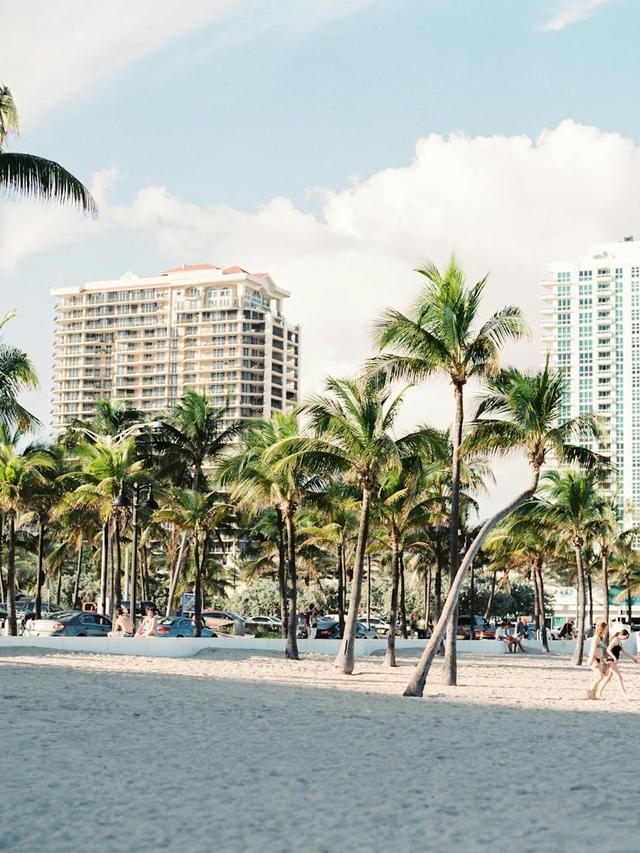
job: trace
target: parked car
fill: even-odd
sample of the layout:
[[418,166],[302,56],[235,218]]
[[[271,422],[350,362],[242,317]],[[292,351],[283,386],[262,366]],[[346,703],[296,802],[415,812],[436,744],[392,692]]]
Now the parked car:
[[89,612],[73,611],[65,611],[37,620],[30,620],[25,629],[25,636],[74,636],[81,637],[94,636],[103,637],[107,635],[112,628],[111,620],[103,615]]
[[257,616],[251,616],[246,619],[246,623],[279,630],[281,626],[281,617],[273,616],[255,615]]
[[[340,639],[340,632],[339,621],[332,619],[320,619],[317,624],[316,639]],[[356,624],[356,639],[375,639],[379,638],[374,628],[368,628],[366,624],[359,620]]]
[[[168,618],[164,617],[157,620],[156,625],[156,637],[175,638],[193,637],[194,627],[192,620],[186,617],[182,617]],[[218,635],[204,624],[201,626],[201,637],[206,638],[216,637]]]
[[208,610],[202,613],[202,617],[206,626],[214,631],[217,631],[225,627],[229,627],[233,628],[233,633],[244,634],[245,618],[231,611]]
[[[495,639],[495,628],[487,623],[482,616],[474,616],[474,631],[476,639]],[[461,615],[458,619],[458,624],[457,637],[463,639],[470,639],[470,627],[471,623],[470,616]]]
[[[16,602],[16,614],[18,618],[23,620],[32,619],[35,614],[35,599],[23,599]],[[50,615],[64,612],[64,608],[58,605],[45,602],[41,602],[41,615]]]
[[371,628],[375,630],[378,636],[386,636],[389,634],[390,626],[388,622],[380,617],[375,616],[371,616],[370,621],[365,618],[367,617],[361,617],[360,621],[367,626],[368,621],[369,621]]

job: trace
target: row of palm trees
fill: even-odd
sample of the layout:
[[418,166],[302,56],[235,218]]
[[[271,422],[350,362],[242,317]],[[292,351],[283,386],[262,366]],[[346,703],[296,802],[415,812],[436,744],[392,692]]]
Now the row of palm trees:
[[[547,364],[534,374],[499,366],[500,351],[505,341],[516,340],[527,331],[519,309],[509,305],[482,322],[478,319],[485,279],[469,287],[454,259],[442,273],[432,263],[419,270],[423,284],[415,305],[406,313],[389,309],[378,323],[379,355],[369,361],[356,379],[328,378],[324,393],[310,397],[298,411],[240,424],[230,420],[226,411],[212,407],[205,395],[189,390],[172,412],[148,421],[140,413],[105,400],[91,423],[74,423],[52,447],[23,441],[31,417],[18,403],[19,392],[36,381],[27,356],[4,346],[0,349],[0,505],[6,530],[8,629],[15,631],[15,549],[21,528],[37,532],[36,609],[40,604],[46,553],[50,565],[75,552],[78,565],[71,604],[77,604],[84,549],[99,556],[99,601],[101,610],[122,600],[123,545],[128,546],[130,511],[127,497],[137,483],[152,487],[161,506],[144,520],[140,558],[143,564],[154,558],[167,587],[167,611],[171,610],[179,586],[192,576],[197,617],[203,605],[203,578],[216,579],[216,557],[231,534],[248,541],[246,569],[250,575],[271,574],[277,579],[287,656],[297,660],[297,585],[299,575],[337,579],[339,616],[343,639],[336,663],[347,675],[354,670],[356,625],[360,612],[366,559],[372,556],[389,564],[391,595],[387,664],[395,665],[395,625],[407,621],[403,605],[406,564],[423,575],[427,602],[433,598],[434,630],[405,694],[421,696],[433,658],[445,638],[445,672],[448,683],[456,682],[457,604],[463,583],[486,541],[485,554],[506,566],[529,565],[540,617],[544,615],[543,569],[552,563],[550,543],[570,539],[574,553],[581,625],[585,617],[585,546],[599,537],[599,551],[606,563],[615,539],[622,548],[613,507],[608,505],[610,527],[595,527],[595,515],[605,513],[604,479],[612,476],[603,458],[577,444],[598,436],[597,421],[591,414],[564,421],[559,418],[565,380]],[[424,386],[435,372],[448,376],[453,390],[453,428],[444,432],[425,424],[398,436],[396,424],[404,395],[397,384]],[[525,453],[532,473],[528,487],[469,535],[477,495],[489,485],[491,458],[515,452]],[[465,390],[470,379],[481,380],[485,391],[472,419],[465,419]],[[544,476],[544,486],[537,495],[542,470],[552,462],[571,466]],[[581,642],[577,643],[576,664],[582,661]]]

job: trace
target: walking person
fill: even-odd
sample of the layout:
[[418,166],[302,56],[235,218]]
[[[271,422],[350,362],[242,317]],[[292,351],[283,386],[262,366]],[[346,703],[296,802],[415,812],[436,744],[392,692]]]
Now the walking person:
[[630,636],[628,629],[622,629],[614,634],[607,648],[609,669],[607,677],[600,689],[600,698],[602,698],[604,690],[615,675],[625,696],[627,693],[619,667],[619,661],[620,653],[634,661],[634,663],[638,663],[638,658],[631,655],[624,650],[623,645]]
[[593,679],[591,687],[588,691],[588,697],[591,699],[597,699],[597,691],[600,686],[609,673],[609,667],[607,655],[607,635],[608,627],[606,622],[602,621],[597,624],[592,638],[590,651],[587,661],[587,666],[592,669]]
[[318,616],[318,612],[317,607],[313,606],[309,608],[308,619],[308,628],[307,635],[309,639],[315,639],[317,631]]

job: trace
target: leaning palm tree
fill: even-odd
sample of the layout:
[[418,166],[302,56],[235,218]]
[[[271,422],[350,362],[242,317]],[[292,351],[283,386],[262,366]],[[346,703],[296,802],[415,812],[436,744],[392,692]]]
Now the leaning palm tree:
[[541,469],[549,453],[559,461],[576,460],[592,465],[599,457],[588,450],[570,443],[572,438],[599,433],[594,415],[585,415],[564,421],[559,421],[564,382],[562,374],[551,369],[547,360],[543,369],[535,374],[524,373],[514,368],[505,369],[496,377],[487,380],[487,393],[477,409],[474,430],[465,440],[466,450],[501,455],[524,450],[529,464],[531,480],[525,489],[505,506],[485,521],[466,552],[457,575],[452,583],[440,616],[416,670],[404,692],[404,696],[422,696],[429,671],[450,619],[456,608],[464,579],[489,532],[512,513],[516,508],[534,495],[538,487]]
[[[461,445],[464,421],[464,387],[470,379],[495,375],[498,370],[500,348],[505,342],[522,336],[526,328],[521,311],[518,307],[508,306],[495,313],[482,324],[477,321],[487,276],[470,287],[466,282],[464,272],[452,256],[449,266],[442,272],[431,262],[416,271],[425,278],[425,284],[410,314],[388,308],[378,323],[378,346],[386,352],[370,361],[370,370],[382,370],[388,378],[420,383],[435,373],[447,376],[453,387],[455,408],[452,434],[451,487],[449,526],[449,566],[451,583],[458,572],[459,559],[460,488]],[[454,685],[457,679],[456,650],[457,610],[453,610],[447,632],[445,661],[446,683]]]
[[12,194],[25,195],[48,201],[72,204],[92,216],[97,213],[96,203],[89,191],[76,177],[54,161],[33,155],[6,151],[5,147],[8,136],[19,134],[19,115],[11,91],[7,86],[0,85],[0,189]]
[[7,617],[10,636],[17,636],[17,625],[15,605],[16,581],[15,553],[16,549],[16,520],[18,513],[26,509],[26,500],[32,489],[34,482],[43,479],[43,472],[52,467],[53,463],[50,457],[39,449],[25,448],[24,452],[19,452],[14,442],[0,444],[0,509],[7,517],[7,564],[6,595]]

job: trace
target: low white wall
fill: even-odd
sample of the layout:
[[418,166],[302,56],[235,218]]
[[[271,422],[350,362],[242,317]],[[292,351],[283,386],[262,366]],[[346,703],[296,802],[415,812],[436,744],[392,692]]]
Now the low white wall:
[[[66,652],[85,652],[104,654],[182,658],[192,657],[204,649],[224,649],[228,648],[259,652],[269,651],[284,652],[285,644],[282,639],[258,639],[251,637],[186,638],[126,639],[86,637],[12,637],[0,636],[0,649],[25,647],[49,649]],[[477,654],[494,656],[508,653],[506,643],[494,640],[459,640],[457,647],[459,653]],[[306,653],[334,655],[339,651],[340,640],[303,640],[298,640],[299,652]],[[386,640],[356,640],[356,656],[382,655],[386,647]],[[397,639],[396,644],[397,653],[401,654],[403,650],[423,650],[426,641],[421,639],[403,640]],[[575,647],[574,641],[549,641],[551,652],[562,655],[571,655]],[[625,645],[625,649],[630,654],[640,653],[640,633],[635,633]],[[530,640],[523,643],[525,649],[542,651],[542,641]],[[585,656],[589,646],[585,642]]]

